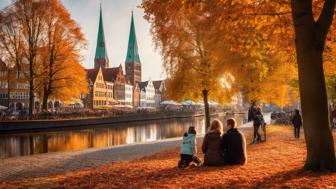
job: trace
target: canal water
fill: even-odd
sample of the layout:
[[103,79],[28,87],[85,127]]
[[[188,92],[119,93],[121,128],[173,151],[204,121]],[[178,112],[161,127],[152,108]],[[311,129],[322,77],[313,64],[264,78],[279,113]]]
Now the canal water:
[[[81,150],[91,148],[100,148],[104,147],[147,142],[156,141],[171,138],[180,137],[187,131],[189,126],[194,125],[198,134],[205,134],[205,125],[204,116],[201,117],[170,119],[119,124],[95,126],[58,130],[51,130],[38,132],[9,134],[0,134],[0,158],[5,158],[43,153],[63,151]],[[246,120],[246,115],[235,115],[238,125],[242,125]],[[231,116],[222,115],[221,116],[212,117],[212,119],[217,118],[224,122]]]

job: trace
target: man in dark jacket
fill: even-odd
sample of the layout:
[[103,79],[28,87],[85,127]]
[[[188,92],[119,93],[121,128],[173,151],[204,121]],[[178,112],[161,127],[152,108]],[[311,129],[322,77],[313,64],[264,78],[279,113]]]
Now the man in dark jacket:
[[256,114],[256,109],[257,111],[256,107],[255,102],[253,102],[248,111],[248,122],[253,121]]
[[295,109],[295,113],[292,119],[292,123],[294,127],[294,136],[295,138],[299,138],[300,136],[300,129],[302,125],[302,119],[300,113],[298,109]]
[[221,147],[223,151],[224,160],[225,164],[231,165],[238,164],[245,164],[247,160],[246,147],[246,143],[245,136],[241,132],[237,130],[236,125],[236,121],[233,119],[228,119],[227,122],[227,127],[230,129],[222,136]]

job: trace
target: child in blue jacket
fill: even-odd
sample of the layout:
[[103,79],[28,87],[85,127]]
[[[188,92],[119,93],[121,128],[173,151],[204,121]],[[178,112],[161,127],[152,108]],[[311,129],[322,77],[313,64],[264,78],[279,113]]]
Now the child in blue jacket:
[[199,166],[201,165],[201,161],[196,155],[197,151],[196,142],[196,131],[194,126],[190,126],[187,134],[186,132],[183,137],[183,142],[181,147],[180,156],[181,159],[179,160],[178,165],[179,168],[184,168],[188,167],[191,162],[193,162],[197,165],[195,166]]

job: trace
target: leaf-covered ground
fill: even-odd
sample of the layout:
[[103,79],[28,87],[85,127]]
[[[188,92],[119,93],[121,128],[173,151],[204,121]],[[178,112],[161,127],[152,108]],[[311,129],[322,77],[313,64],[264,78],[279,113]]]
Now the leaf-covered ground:
[[[108,164],[97,169],[46,177],[6,182],[0,184],[0,188],[103,188],[336,188],[336,173],[315,173],[301,170],[305,159],[305,144],[303,139],[297,140],[292,137],[292,128],[284,126],[270,126],[268,129],[268,142],[259,144],[248,145],[248,163],[243,166],[205,167],[193,167],[183,170],[177,168],[178,154],[179,150],[178,148],[142,158],[137,160]],[[199,156],[204,158],[199,149]]]

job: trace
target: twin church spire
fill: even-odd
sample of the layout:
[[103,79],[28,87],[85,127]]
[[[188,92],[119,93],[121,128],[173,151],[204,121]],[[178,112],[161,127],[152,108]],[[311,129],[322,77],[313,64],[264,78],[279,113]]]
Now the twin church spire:
[[[94,58],[95,63],[94,67],[97,68],[101,67],[104,68],[108,68],[109,66],[109,61],[107,53],[103,23],[102,8],[100,5],[100,13],[99,22],[98,33],[97,42],[96,46],[95,59]],[[133,11],[132,12],[131,19],[131,23],[129,37],[127,53],[125,63],[128,64],[133,63],[135,62],[140,63],[140,58],[139,58],[137,41],[134,22]]]
[[132,10],[131,23],[129,37],[128,46],[127,55],[125,63],[140,62],[140,60],[138,52],[138,48],[136,35],[134,21],[133,12]]
[[95,63],[94,67],[97,68],[101,67],[106,68],[110,67],[109,66],[109,59],[108,59],[106,46],[105,39],[103,23],[102,10],[101,4],[100,6],[100,11],[99,24],[97,42],[96,47],[95,60],[94,58]]

